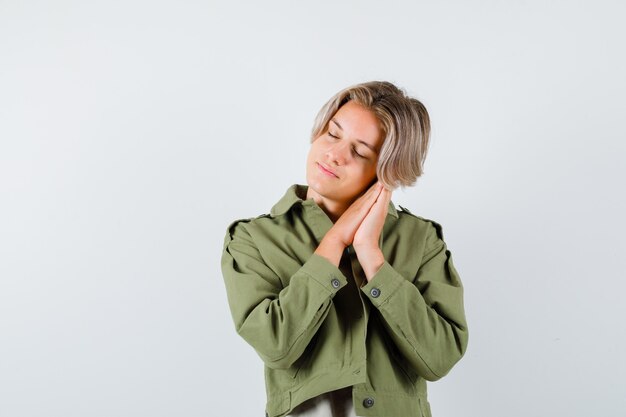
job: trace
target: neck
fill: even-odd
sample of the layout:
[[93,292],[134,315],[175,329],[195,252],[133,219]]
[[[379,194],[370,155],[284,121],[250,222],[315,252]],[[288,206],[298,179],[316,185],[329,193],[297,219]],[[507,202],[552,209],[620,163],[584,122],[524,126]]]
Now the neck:
[[313,198],[315,202],[327,215],[334,224],[347,209],[350,206],[350,202],[347,203],[329,199],[323,196],[316,192],[310,187],[308,187],[306,199]]

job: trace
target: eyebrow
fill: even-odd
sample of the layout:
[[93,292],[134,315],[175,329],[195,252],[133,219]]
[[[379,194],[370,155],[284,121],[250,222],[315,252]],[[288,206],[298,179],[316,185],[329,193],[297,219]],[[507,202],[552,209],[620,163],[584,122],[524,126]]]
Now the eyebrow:
[[[364,141],[359,139],[355,139],[355,140],[369,148],[370,150],[376,154],[378,154],[378,152],[370,145]],[[343,131],[343,129],[341,125],[333,118],[330,120],[333,122]]]

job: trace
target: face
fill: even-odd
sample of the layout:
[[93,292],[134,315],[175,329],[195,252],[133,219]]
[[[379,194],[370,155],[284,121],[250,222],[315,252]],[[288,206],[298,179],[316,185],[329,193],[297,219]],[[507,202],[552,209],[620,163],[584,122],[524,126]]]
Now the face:
[[353,101],[348,101],[335,114],[331,119],[326,128],[314,141],[311,145],[307,159],[307,182],[311,191],[318,194],[323,199],[340,204],[349,204],[361,195],[376,179],[376,170],[379,152],[384,140],[384,131],[379,121],[373,112]]

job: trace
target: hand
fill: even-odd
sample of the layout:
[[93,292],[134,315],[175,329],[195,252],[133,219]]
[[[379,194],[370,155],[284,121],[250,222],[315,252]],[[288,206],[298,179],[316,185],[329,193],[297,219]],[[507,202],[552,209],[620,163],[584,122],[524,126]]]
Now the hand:
[[353,202],[334,224],[328,233],[334,238],[338,240],[345,247],[353,243],[354,236],[361,223],[365,218],[378,197],[383,187],[381,182],[377,181],[366,192]]
[[353,202],[334,224],[324,237],[315,251],[315,253],[324,257],[336,266],[338,266],[344,249],[352,243],[356,231],[376,200],[382,189],[382,183],[376,181],[366,192]]
[[353,245],[357,256],[365,274],[367,282],[371,280],[383,265],[385,261],[383,253],[379,245],[379,241],[388,211],[388,208],[391,197],[392,191],[385,188],[380,194],[364,220],[363,220],[355,234]]
[[386,188],[383,188],[368,213],[359,226],[354,236],[353,245],[355,248],[369,248],[367,249],[379,248],[379,240],[385,221],[388,212],[388,208],[391,197],[392,191]]

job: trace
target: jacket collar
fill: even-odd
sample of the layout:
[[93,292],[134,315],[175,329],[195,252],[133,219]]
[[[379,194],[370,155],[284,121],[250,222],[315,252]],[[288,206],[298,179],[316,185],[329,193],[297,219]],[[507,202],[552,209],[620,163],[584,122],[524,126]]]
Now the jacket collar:
[[[296,184],[292,184],[287,190],[284,195],[271,209],[270,213],[273,217],[281,215],[289,211],[294,204],[298,203],[308,205],[317,205],[312,198],[306,199],[306,195],[308,190],[308,185]],[[388,208],[388,214],[392,215],[393,217],[398,218],[398,213],[392,201],[390,200]]]

